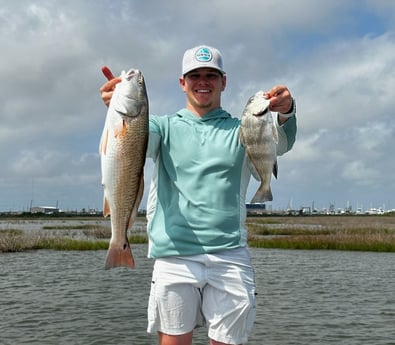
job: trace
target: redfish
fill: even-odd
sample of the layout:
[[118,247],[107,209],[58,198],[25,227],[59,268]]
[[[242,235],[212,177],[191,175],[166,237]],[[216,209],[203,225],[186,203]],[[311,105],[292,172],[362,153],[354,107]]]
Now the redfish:
[[116,85],[110,102],[100,143],[102,182],[104,190],[103,215],[111,217],[111,238],[105,264],[105,269],[121,266],[134,268],[135,263],[127,236],[128,229],[132,227],[137,215],[138,208],[144,192],[144,168],[148,138],[148,98],[143,74],[139,70],[131,69],[127,72],[121,71],[121,82]]

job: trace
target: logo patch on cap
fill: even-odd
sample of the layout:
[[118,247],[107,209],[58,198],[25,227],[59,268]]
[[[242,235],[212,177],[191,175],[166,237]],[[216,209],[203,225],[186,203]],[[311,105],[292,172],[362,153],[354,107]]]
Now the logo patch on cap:
[[197,61],[202,62],[209,62],[212,58],[212,54],[209,48],[204,47],[199,49],[198,49],[195,55]]

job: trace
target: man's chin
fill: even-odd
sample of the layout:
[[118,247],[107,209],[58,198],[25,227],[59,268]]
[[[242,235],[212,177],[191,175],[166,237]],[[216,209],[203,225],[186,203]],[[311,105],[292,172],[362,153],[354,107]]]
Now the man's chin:
[[196,105],[198,108],[205,109],[212,107],[212,104],[214,103],[210,102],[197,102]]

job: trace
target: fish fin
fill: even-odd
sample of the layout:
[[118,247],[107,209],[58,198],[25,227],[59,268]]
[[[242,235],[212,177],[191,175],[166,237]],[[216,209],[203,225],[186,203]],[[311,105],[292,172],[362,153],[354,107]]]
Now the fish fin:
[[138,207],[142,199],[144,191],[144,175],[142,171],[140,178],[139,188],[138,193],[136,199],[136,203],[137,207]]
[[247,154],[247,164],[249,168],[251,173],[256,180],[259,181],[261,180],[261,178],[253,162],[249,156],[248,151]]
[[278,171],[278,167],[277,160],[275,160],[273,167],[273,174],[276,179],[277,179]]
[[138,210],[138,208],[142,199],[144,191],[144,176],[142,172],[140,179],[140,182],[139,187],[133,209],[132,210],[131,215],[129,218],[129,220],[127,226],[127,230],[133,224],[137,216]]
[[107,252],[105,267],[106,270],[116,267],[128,267],[132,269],[135,267],[135,263],[128,240],[125,238],[123,245],[119,247],[114,247],[110,245],[110,246]]
[[100,155],[104,155],[106,154],[108,139],[108,129],[105,127],[103,131],[99,147],[99,151]]
[[123,119],[122,122],[118,123],[114,130],[114,134],[116,138],[125,136],[126,132],[126,123]]
[[258,190],[251,201],[251,203],[263,203],[267,201],[272,201],[273,199],[273,198],[270,186],[268,187],[270,188],[265,189],[263,184],[261,182],[261,184]]
[[110,208],[106,197],[104,195],[103,204],[103,216],[106,217],[109,215],[110,215]]

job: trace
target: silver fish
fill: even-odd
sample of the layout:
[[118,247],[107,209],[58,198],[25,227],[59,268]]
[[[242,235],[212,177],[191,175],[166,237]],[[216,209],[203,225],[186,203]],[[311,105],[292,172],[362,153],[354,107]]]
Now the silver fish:
[[241,120],[240,135],[241,142],[245,147],[252,173],[256,179],[260,181],[260,185],[255,195],[250,203],[262,203],[266,201],[272,201],[273,198],[270,186],[272,172],[277,179],[277,161],[276,146],[278,142],[278,136],[277,129],[274,122],[272,114],[269,109],[269,100],[264,97],[264,91],[259,91],[251,97],[250,97],[244,109]]
[[100,143],[102,182],[104,189],[103,213],[105,217],[111,214],[111,228],[112,234],[106,259],[105,268],[108,269],[114,267],[123,266],[134,268],[135,263],[127,236],[127,232],[134,222],[137,215],[138,208],[142,198],[144,189],[144,167],[148,137],[148,99],[143,74],[138,70],[132,69],[127,72],[123,71],[121,75],[122,81],[116,85],[108,110]]

